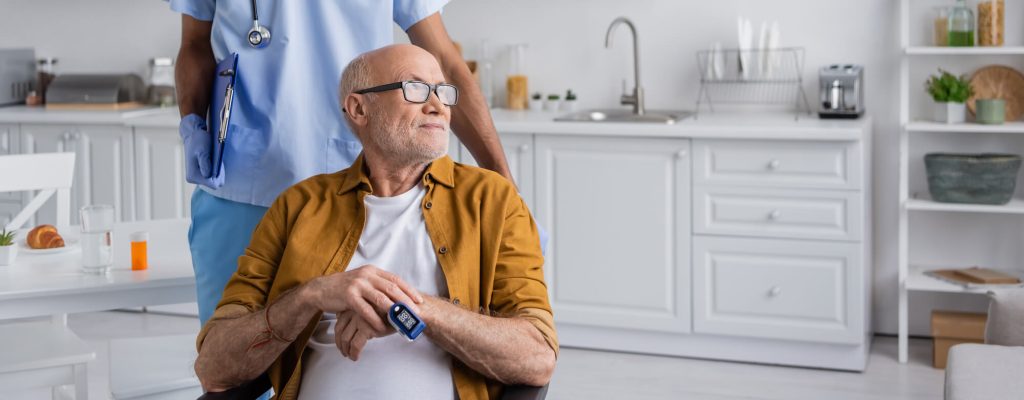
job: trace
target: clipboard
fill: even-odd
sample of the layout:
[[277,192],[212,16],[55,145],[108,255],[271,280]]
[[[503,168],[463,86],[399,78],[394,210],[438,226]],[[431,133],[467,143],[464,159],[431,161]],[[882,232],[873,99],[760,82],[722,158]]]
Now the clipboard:
[[233,53],[217,64],[214,80],[213,90],[208,113],[208,122],[207,126],[211,128],[212,152],[211,156],[212,166],[211,176],[215,177],[220,175],[223,165],[223,154],[230,132],[230,119],[232,113],[235,81],[238,74],[238,53]]

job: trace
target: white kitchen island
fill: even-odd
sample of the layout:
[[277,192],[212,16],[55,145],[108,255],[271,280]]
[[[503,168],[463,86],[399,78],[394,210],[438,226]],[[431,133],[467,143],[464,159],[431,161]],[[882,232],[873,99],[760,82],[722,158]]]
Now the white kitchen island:
[[[808,117],[795,122],[792,115],[708,114],[671,125],[620,123],[553,122],[558,113],[495,111],[493,115],[516,183],[540,225],[551,233],[545,272],[562,346],[861,371],[865,368],[871,337],[871,120],[829,121]],[[102,121],[131,140],[122,144],[133,149],[121,175],[132,181],[123,203],[132,207],[120,214],[126,219],[187,216],[187,197],[192,188],[183,181],[175,110],[126,116],[117,123]],[[87,130],[98,122],[69,120],[66,113],[49,123],[36,114],[19,119],[17,109],[1,109],[0,129],[22,135],[40,131],[37,124]],[[450,153],[456,161],[473,163],[466,149],[453,143]]]

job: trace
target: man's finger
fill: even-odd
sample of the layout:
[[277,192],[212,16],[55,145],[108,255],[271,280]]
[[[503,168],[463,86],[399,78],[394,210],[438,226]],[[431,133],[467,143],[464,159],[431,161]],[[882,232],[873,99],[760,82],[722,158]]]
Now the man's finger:
[[[373,326],[374,329],[384,329],[385,327],[381,315],[377,312],[372,304],[364,296],[356,300],[355,304],[352,304],[353,308],[357,315]],[[372,291],[372,293],[386,298],[387,297],[376,291]],[[389,305],[385,307],[391,307]]]
[[356,331],[357,324],[352,321],[348,321],[350,322],[344,327],[339,336],[342,349],[342,354],[351,359],[351,345],[352,339]]
[[422,295],[413,287],[400,278],[398,275],[385,271],[379,271],[378,275],[384,279],[395,284],[403,291],[406,296],[417,303],[421,303],[424,301]]
[[350,346],[350,358],[354,361],[358,361],[360,355],[362,350],[368,341],[369,338],[366,332],[364,332],[360,329],[357,328],[352,339]]
[[334,337],[336,344],[336,346],[342,353],[344,356],[346,354],[342,342],[342,334],[344,330],[350,323],[351,318],[353,314],[342,315],[346,313],[336,313],[338,319],[336,320],[334,330]]
[[373,278],[371,281],[374,287],[386,295],[390,301],[386,306],[383,311],[387,311],[395,302],[401,302],[408,305],[415,304],[415,301],[402,289],[400,285],[394,282],[378,276]]

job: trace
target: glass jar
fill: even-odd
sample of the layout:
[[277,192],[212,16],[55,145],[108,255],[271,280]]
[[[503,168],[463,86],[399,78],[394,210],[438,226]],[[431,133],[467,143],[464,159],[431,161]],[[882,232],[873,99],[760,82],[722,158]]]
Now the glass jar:
[[528,104],[528,81],[525,72],[525,60],[526,44],[517,44],[511,46],[510,62],[506,84],[506,92],[507,108],[515,110],[523,110],[527,108]]
[[158,57],[150,60],[149,82],[149,86],[147,99],[149,104],[158,105],[162,107],[168,107],[176,104],[176,100],[174,74],[174,64],[173,59],[166,57]]
[[948,46],[949,11],[949,7],[935,7],[935,18],[933,22],[933,45],[943,47]]
[[966,4],[966,0],[957,0],[955,5],[950,12],[949,18],[948,37],[948,45],[952,47],[974,47],[975,26],[974,13]]
[[978,4],[978,18],[977,22],[978,34],[978,46],[1000,46],[1004,45],[1005,4],[1004,0],[981,0]]

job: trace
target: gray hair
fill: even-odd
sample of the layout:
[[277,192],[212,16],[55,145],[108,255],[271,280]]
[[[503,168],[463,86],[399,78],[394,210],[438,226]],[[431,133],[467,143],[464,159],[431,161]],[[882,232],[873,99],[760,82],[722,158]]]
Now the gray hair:
[[[372,74],[368,58],[365,54],[361,54],[350,61],[342,73],[341,80],[339,87],[339,106],[344,107],[344,99],[354,91],[369,87],[372,82]],[[355,135],[355,130],[350,121],[347,115],[343,116]]]

